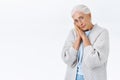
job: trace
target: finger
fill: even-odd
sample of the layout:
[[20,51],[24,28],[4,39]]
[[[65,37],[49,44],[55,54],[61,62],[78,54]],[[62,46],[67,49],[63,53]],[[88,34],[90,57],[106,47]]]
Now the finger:
[[78,35],[78,31],[76,27],[75,26],[75,30]]
[[78,35],[78,30],[75,26],[75,31]]
[[78,31],[80,29],[75,25],[76,30]]
[[80,37],[80,35],[78,30],[75,26],[75,31],[77,35],[77,37]]
[[73,25],[77,28],[78,28],[76,24]]

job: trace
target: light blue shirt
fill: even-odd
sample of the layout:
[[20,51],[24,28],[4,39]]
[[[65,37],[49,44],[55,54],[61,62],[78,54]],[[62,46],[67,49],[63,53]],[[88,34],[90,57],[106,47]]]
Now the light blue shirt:
[[[77,74],[82,75],[84,75],[81,69],[82,58],[83,56],[84,47],[83,42],[81,42],[78,53],[78,59],[77,70]],[[84,33],[88,36],[90,32],[91,31],[87,31]]]

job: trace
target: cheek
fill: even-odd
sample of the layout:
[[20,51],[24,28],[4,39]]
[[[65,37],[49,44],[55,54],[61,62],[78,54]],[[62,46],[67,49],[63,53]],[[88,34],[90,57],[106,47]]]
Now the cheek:
[[88,16],[88,18],[86,18],[86,22],[89,23],[91,22],[91,20]]
[[87,22],[88,22],[88,18],[87,20],[86,18],[82,21]]
[[73,22],[75,23],[73,24],[78,26],[78,23],[77,22]]
[[91,22],[87,19],[85,20],[84,21],[85,24],[89,24]]

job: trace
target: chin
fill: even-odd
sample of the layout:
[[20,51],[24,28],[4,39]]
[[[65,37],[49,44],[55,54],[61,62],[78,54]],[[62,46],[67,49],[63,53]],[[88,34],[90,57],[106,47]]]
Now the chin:
[[88,29],[84,28],[80,28],[81,30],[85,32],[86,31],[88,31]]
[[87,29],[83,29],[84,32],[89,30]]
[[85,31],[88,29],[84,28],[81,30]]

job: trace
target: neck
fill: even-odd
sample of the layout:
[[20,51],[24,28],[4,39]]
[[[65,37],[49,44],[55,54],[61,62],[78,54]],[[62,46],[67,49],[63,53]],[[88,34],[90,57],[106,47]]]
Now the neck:
[[94,25],[91,23],[88,28],[88,29],[84,31],[88,31],[92,29]]
[[88,30],[91,30],[92,29],[94,25],[91,23],[89,26]]

